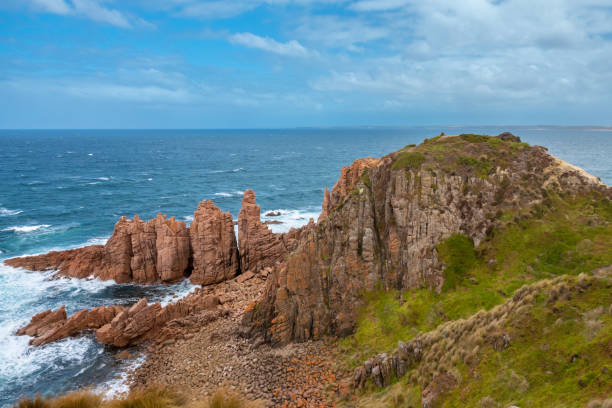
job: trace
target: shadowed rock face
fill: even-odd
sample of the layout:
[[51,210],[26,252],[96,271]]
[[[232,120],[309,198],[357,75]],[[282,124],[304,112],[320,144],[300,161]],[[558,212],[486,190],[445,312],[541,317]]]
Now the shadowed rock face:
[[477,245],[485,238],[496,222],[496,213],[541,203],[546,196],[546,189],[557,189],[567,193],[606,188],[594,177],[549,155],[544,148],[528,146],[511,139],[446,137],[414,147],[409,147],[380,159],[359,160],[343,170],[322,213],[328,215],[303,236],[297,249],[289,257],[286,263],[276,268],[269,280],[261,302],[244,317],[253,335],[260,335],[275,344],[319,338],[325,334],[345,335],[353,330],[356,312],[361,304],[361,294],[379,285],[388,288],[428,287],[439,291],[444,281],[441,264],[437,255],[436,245],[454,233],[466,234]]
[[221,282],[234,277],[240,270],[240,261],[232,217],[229,212],[223,213],[210,201],[202,201],[194,214],[194,219],[190,226],[190,232],[193,262],[193,269],[190,279],[192,283],[205,285]]

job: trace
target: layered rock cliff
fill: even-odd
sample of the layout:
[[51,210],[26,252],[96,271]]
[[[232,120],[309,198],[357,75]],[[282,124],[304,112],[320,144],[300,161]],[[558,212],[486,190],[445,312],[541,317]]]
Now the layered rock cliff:
[[412,145],[379,159],[362,159],[343,169],[339,181],[325,199],[320,222],[304,233],[298,247],[270,278],[263,298],[244,319],[254,333],[275,344],[319,338],[325,334],[346,334],[352,332],[363,293],[378,286],[402,289],[416,287],[428,287],[438,291],[444,282],[443,267],[438,257],[436,245],[454,233],[464,234],[478,245],[499,221],[500,214],[513,209],[532,207],[545,201],[550,192],[573,194],[585,190],[607,189],[597,178],[548,154],[545,148],[527,145],[512,135],[501,135],[495,138],[477,135],[462,135],[451,137],[437,137],[418,146]]

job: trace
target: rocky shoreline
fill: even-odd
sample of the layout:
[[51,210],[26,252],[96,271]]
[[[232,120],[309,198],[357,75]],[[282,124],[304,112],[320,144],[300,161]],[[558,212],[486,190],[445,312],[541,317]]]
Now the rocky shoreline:
[[268,276],[265,272],[245,278],[241,275],[234,279],[201,289],[205,296],[215,296],[221,300],[221,308],[225,311],[221,317],[205,325],[191,326],[182,326],[174,332],[172,337],[156,340],[147,350],[146,360],[130,377],[132,389],[137,389],[160,383],[179,386],[195,401],[210,395],[220,387],[236,391],[249,400],[258,401],[264,406],[307,407],[321,407],[332,406],[340,386],[337,381],[344,376],[337,374],[333,344],[328,341],[296,343],[280,348],[274,348],[267,344],[251,342],[244,334],[244,329],[241,323],[244,312],[253,306],[253,302],[261,296]]
[[[610,200],[612,190],[595,177],[548,154],[545,148],[521,143],[518,137],[505,133],[495,137],[467,134],[433,138],[418,146],[412,145],[378,159],[359,159],[343,169],[331,192],[325,189],[319,221],[275,235],[263,221],[252,190],[245,191],[238,217],[236,238],[231,214],[221,212],[211,201],[200,203],[190,226],[161,215],[150,221],[120,219],[108,244],[5,261],[8,265],[34,269],[58,269],[62,275],[81,277],[92,275],[121,282],[165,282],[187,277],[202,286],[184,298],[165,306],[142,299],[129,308],[115,306],[83,310],[68,318],[63,308],[38,314],[16,334],[33,336],[31,344],[41,345],[93,329],[99,342],[119,347],[135,346],[146,352],[145,361],[130,376],[132,390],[160,383],[181,387],[195,401],[224,386],[266,406],[301,407],[335,406],[335,401],[347,395],[352,385],[361,389],[367,380],[382,388],[405,373],[407,367],[422,352],[420,344],[399,344],[403,359],[378,356],[354,373],[343,371],[337,357],[333,339],[354,333],[364,294],[378,288],[388,292],[425,288],[440,294],[447,277],[439,243],[458,235],[472,248],[487,240],[495,229],[504,228],[503,214],[523,213],[525,217],[537,217],[549,203],[551,194],[566,197],[588,194]],[[452,375],[442,370],[422,379],[423,402],[437,383],[435,378],[449,379]]]

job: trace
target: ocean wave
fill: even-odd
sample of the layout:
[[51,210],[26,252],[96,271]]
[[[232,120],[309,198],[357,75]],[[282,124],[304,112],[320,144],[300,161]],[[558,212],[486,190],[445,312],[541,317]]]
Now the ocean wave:
[[222,197],[227,197],[240,196],[244,195],[244,191],[238,190],[234,190],[236,191],[228,192],[220,192],[212,194],[215,196]]
[[226,170],[214,170],[210,172],[210,174],[229,173],[235,173],[245,171],[245,169],[243,168],[234,168],[236,169]]
[[[298,228],[308,223],[311,218],[316,220],[320,214],[320,211],[314,207],[309,207],[301,209],[279,209],[262,211],[262,221],[279,221],[281,224],[268,224],[268,226],[273,232],[278,233],[287,232],[292,228]],[[266,216],[267,213],[281,213],[277,216]]]
[[111,178],[107,177],[98,177],[97,180],[106,181],[107,181]]
[[42,225],[24,226],[14,226],[5,228],[1,231],[10,231],[18,233],[23,233],[32,232],[40,229],[47,228],[48,228],[52,225],[44,224],[40,224]]
[[23,212],[23,210],[10,210],[6,208],[0,207],[0,217],[11,216],[17,215]]

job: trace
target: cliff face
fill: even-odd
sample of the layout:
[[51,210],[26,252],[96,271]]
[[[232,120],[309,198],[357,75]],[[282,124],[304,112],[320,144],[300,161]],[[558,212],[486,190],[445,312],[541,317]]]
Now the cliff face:
[[437,138],[417,146],[410,146],[383,158],[358,160],[351,166],[344,169],[329,198],[324,200],[323,216],[318,224],[304,233],[299,246],[284,265],[277,268],[269,280],[262,301],[245,317],[253,332],[276,344],[296,340],[316,339],[325,334],[347,334],[352,331],[363,293],[380,285],[387,288],[429,287],[438,291],[444,282],[443,267],[437,256],[436,245],[454,233],[466,234],[477,245],[485,238],[503,212],[513,209],[528,207],[542,202],[550,189],[571,193],[584,189],[603,188],[598,179],[549,155],[543,147],[531,147],[514,139],[492,138],[475,135]]

